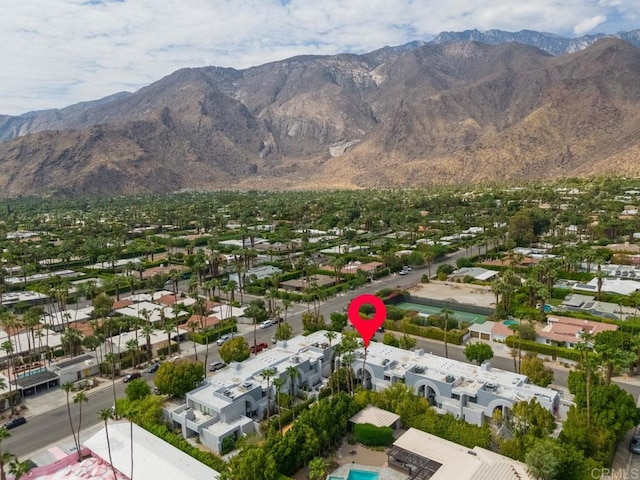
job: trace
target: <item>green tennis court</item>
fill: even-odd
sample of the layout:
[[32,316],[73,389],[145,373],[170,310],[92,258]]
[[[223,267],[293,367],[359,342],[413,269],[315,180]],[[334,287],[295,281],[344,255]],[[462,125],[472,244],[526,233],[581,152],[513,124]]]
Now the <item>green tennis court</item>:
[[[413,310],[423,314],[429,315],[440,314],[442,313],[443,308],[439,307],[430,306],[409,302],[401,302],[394,305],[396,307],[405,310]],[[452,313],[451,316],[462,322],[484,324],[488,316],[480,314],[460,311],[449,308]]]

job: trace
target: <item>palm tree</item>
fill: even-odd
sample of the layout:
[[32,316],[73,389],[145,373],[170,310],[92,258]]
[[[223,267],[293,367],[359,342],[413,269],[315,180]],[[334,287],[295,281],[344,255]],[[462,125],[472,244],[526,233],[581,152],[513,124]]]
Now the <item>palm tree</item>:
[[9,472],[14,476],[14,480],[17,480],[24,476],[28,474],[32,468],[33,463],[30,460],[20,461],[15,457],[9,464]]
[[173,322],[169,321],[165,321],[164,325],[162,329],[165,334],[167,334],[168,341],[167,354],[168,358],[171,354],[171,333],[172,335],[174,329],[174,325]]
[[332,361],[333,353],[331,349],[332,345],[332,340],[334,340],[337,336],[336,332],[332,331],[326,331],[324,335],[327,339],[329,344],[330,358],[331,356],[330,363],[330,373],[333,373],[333,363]]
[[319,457],[314,457],[310,462],[308,468],[308,480],[324,480],[326,476],[326,465],[324,459]]
[[102,409],[99,413],[99,417],[104,421],[108,452],[109,460],[113,473],[114,479],[117,479],[117,472],[113,464],[112,456],[111,451],[110,440],[108,430],[108,420],[113,419],[114,415],[112,410],[107,408],[108,409]]
[[193,346],[195,354],[195,361],[198,362],[198,356],[196,346],[197,346],[196,341],[195,333],[199,326],[198,322],[194,320],[188,321],[188,325],[191,330],[192,338],[193,342]]
[[74,404],[78,404],[79,408],[79,420],[77,434],[78,456],[78,462],[82,461],[81,446],[80,435],[82,420],[82,404],[88,401],[88,397],[84,392],[80,391],[74,396],[73,400]]
[[[111,366],[112,376],[112,384],[113,390],[114,406],[117,410],[116,398],[115,377],[115,370],[118,359],[117,355],[113,353],[109,353],[105,355],[105,361]],[[117,411],[114,413],[117,419]]]
[[126,342],[126,348],[128,352],[130,352],[132,358],[132,362],[135,366],[136,369],[138,366],[138,357],[137,352],[139,347],[138,342],[136,339],[131,339]]
[[146,346],[147,362],[151,362],[152,358],[152,354],[151,335],[153,335],[156,329],[152,325],[147,323],[147,324],[143,325],[141,329],[142,334],[145,336],[146,342]]
[[4,467],[14,456],[8,452],[3,453],[1,448],[2,442],[11,436],[10,432],[4,427],[0,427],[0,480],[6,480],[6,475]]
[[287,314],[288,310],[291,306],[292,305],[292,301],[288,298],[284,298],[282,301],[282,303],[284,310],[284,323],[287,323]]
[[70,393],[74,388],[72,383],[69,382],[62,385],[62,389],[66,392],[66,399],[68,416],[71,430],[75,444],[79,454],[80,449],[74,427],[71,414],[70,401]]
[[355,359],[355,355],[353,352],[349,351],[344,353],[343,358],[344,364],[346,369],[346,375],[348,387],[350,392],[352,393],[354,389],[353,386],[353,371],[351,365]]
[[15,411],[14,402],[12,391],[12,385],[10,376],[13,365],[13,344],[11,340],[5,340],[0,346],[1,349],[7,354],[8,360],[8,367],[7,372],[9,391],[9,402],[11,410],[11,416],[15,415]]
[[290,385],[289,386],[290,390],[291,406],[293,415],[293,419],[295,419],[294,399],[295,391],[295,383],[296,379],[300,378],[301,376],[300,372],[296,366],[292,365],[286,368],[286,374],[289,378]]
[[273,368],[266,368],[261,372],[261,376],[266,380],[267,384],[267,424],[270,420],[271,416],[271,410],[270,412],[271,404],[271,392],[270,379],[276,374],[276,370]]
[[282,428],[281,419],[280,394],[282,386],[286,383],[286,379],[279,377],[275,377],[273,381],[273,385],[276,393],[276,405],[278,409],[278,416],[279,430],[283,429]]
[[445,308],[441,311],[444,316],[444,340],[445,358],[448,358],[448,345],[447,336],[448,328],[449,314],[453,313],[452,311],[446,308]]

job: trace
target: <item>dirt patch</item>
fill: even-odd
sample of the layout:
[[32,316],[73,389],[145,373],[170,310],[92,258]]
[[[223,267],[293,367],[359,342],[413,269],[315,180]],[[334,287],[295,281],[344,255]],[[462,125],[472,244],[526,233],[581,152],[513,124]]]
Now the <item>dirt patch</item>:
[[409,291],[412,296],[435,299],[438,300],[455,301],[459,303],[468,304],[492,308],[495,308],[495,296],[492,292],[490,286],[463,284],[447,282],[432,281],[426,284],[421,284],[411,288]]

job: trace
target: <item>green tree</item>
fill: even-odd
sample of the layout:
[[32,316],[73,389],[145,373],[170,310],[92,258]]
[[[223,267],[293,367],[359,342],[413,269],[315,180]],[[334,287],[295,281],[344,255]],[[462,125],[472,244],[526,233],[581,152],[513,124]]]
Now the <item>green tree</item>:
[[125,393],[126,397],[129,401],[136,401],[142,399],[147,396],[151,394],[151,388],[147,382],[144,379],[140,378],[132,381],[128,383],[125,389]]
[[546,387],[552,383],[554,378],[554,371],[549,367],[545,367],[543,360],[534,353],[527,353],[523,359],[520,368],[520,373],[527,376],[532,383],[539,386]]
[[261,372],[261,376],[266,380],[267,384],[267,421],[269,422],[271,418],[271,387],[270,382],[271,378],[273,378],[276,373],[276,369],[272,368],[266,368]]
[[245,316],[249,317],[253,319],[253,332],[254,348],[257,355],[257,327],[258,323],[265,321],[268,317],[268,313],[265,308],[264,302],[260,299],[251,301],[249,305],[245,310]]
[[323,315],[315,312],[308,311],[302,314],[302,322],[305,333],[310,333],[321,330],[326,329],[325,321]]
[[31,460],[19,461],[16,457],[9,463],[9,472],[14,476],[14,480],[18,480],[28,474],[32,468],[33,462],[29,461]]
[[277,467],[273,455],[263,448],[254,447],[243,450],[240,454],[233,457],[229,463],[229,472],[222,472],[221,480],[237,480],[242,479],[265,480],[273,480],[277,479],[278,475]]
[[534,242],[536,238],[534,231],[533,221],[529,214],[526,210],[521,210],[517,212],[510,218],[508,226],[510,239],[515,242],[517,246],[527,246]]
[[107,443],[109,462],[111,466],[112,472],[115,480],[117,477],[117,472],[113,463],[112,455],[111,450],[110,439],[108,429],[108,421],[114,418],[113,411],[108,408],[106,409],[102,409],[98,414],[101,420],[103,420],[105,428],[105,432]]
[[347,315],[339,312],[332,312],[330,316],[330,324],[331,330],[338,332],[342,332],[342,330],[346,327],[348,323],[348,319]]
[[292,334],[292,326],[288,323],[281,323],[277,326],[274,338],[279,341],[282,340],[287,340],[291,338]]
[[320,457],[315,457],[309,462],[308,471],[308,480],[324,480],[327,474],[326,471],[326,464],[324,459]]
[[245,338],[241,336],[237,336],[228,340],[220,347],[219,352],[220,356],[227,364],[234,361],[236,362],[240,362],[250,357],[250,350]]
[[394,347],[398,347],[399,346],[399,342],[398,340],[392,332],[386,332],[385,334],[384,332],[382,343],[386,345],[389,345]]
[[76,449],[80,450],[72,418],[71,413],[71,406],[70,408],[71,403],[70,394],[74,389],[73,383],[64,383],[61,388],[66,392],[66,400],[68,417],[73,438]]
[[5,466],[11,459],[14,456],[8,452],[2,452],[2,442],[11,436],[10,431],[3,426],[0,429],[0,480],[6,480]]
[[199,362],[193,362],[186,360],[178,360],[173,362],[167,362],[161,365],[155,375],[154,382],[160,393],[167,394],[176,397],[183,397],[188,392],[194,389],[204,378],[205,373],[203,364]]
[[537,440],[530,449],[525,453],[525,461],[528,467],[529,473],[535,478],[539,480],[560,480],[564,478],[559,476],[562,469],[562,459],[564,452],[564,448],[553,439],[549,438]]
[[473,362],[479,365],[489,360],[495,355],[490,345],[482,342],[478,342],[474,343],[467,344],[464,350],[464,354],[469,362]]
[[89,400],[86,394],[82,391],[75,393],[73,400],[74,404],[77,404],[79,408],[79,417],[77,434],[78,458],[78,462],[82,462],[81,443],[80,437],[82,422],[82,406],[84,402],[85,404]]

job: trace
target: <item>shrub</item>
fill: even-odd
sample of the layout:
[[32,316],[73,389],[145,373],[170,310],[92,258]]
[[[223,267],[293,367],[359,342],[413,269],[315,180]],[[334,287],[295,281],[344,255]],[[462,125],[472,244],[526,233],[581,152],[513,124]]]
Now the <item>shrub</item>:
[[355,437],[358,442],[366,446],[389,446],[393,441],[393,429],[389,427],[377,427],[371,424],[355,424],[354,431]]
[[575,361],[580,361],[580,352],[574,349],[569,348],[543,344],[533,341],[519,340],[514,336],[508,336],[505,342],[510,348],[518,348],[519,345],[522,350],[526,351],[539,353],[545,355],[550,355],[554,360],[558,357]]
[[[391,330],[408,334],[436,340],[444,341],[444,331],[435,327],[428,327],[412,324],[405,320],[397,323],[389,320],[386,320],[383,325],[386,330]],[[468,330],[451,330],[447,332],[447,342],[451,344],[460,345]]]

